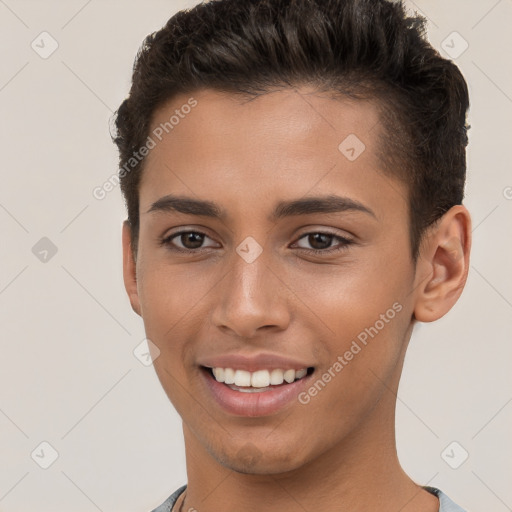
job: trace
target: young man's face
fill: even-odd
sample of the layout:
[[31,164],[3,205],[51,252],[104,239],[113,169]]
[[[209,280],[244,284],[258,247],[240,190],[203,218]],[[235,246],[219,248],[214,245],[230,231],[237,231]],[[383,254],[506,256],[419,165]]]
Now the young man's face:
[[[356,445],[363,437],[373,436],[386,443],[393,426],[395,393],[411,326],[418,277],[411,257],[406,186],[383,172],[377,154],[381,129],[375,106],[371,103],[339,101],[303,89],[269,93],[247,102],[234,96],[206,90],[192,95],[198,103],[163,139],[149,154],[140,187],[140,228],[137,261],[137,293],[131,295],[132,306],[143,318],[147,336],[161,351],[153,363],[161,383],[183,420],[186,442],[199,456],[241,472],[272,474],[292,470],[342,445]],[[265,387],[235,389],[214,379],[208,367],[231,368],[235,370],[289,370],[310,369],[306,376],[292,383],[266,388],[267,373],[261,372],[253,379]],[[214,203],[222,213],[220,219],[190,207],[187,213],[151,206],[168,195]],[[189,95],[175,98],[155,113],[152,130],[165,122],[189,100]],[[329,196],[337,196],[346,207],[327,212],[317,207]],[[275,209],[281,203],[318,198],[320,202],[297,209]],[[178,235],[163,245],[161,241],[180,231],[201,234]],[[248,373],[240,372],[237,382],[242,384]]]

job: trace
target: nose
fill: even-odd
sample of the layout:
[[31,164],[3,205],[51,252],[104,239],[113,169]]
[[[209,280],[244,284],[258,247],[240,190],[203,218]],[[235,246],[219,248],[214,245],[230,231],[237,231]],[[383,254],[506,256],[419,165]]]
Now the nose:
[[212,316],[212,321],[216,328],[230,331],[235,335],[246,339],[258,336],[258,331],[273,329],[277,331],[285,330],[290,323],[290,314],[286,297],[291,293],[280,278],[277,270],[273,268],[264,251],[259,257],[250,263],[246,261],[235,252],[230,263],[231,269],[218,285],[217,292],[215,296],[216,304]]

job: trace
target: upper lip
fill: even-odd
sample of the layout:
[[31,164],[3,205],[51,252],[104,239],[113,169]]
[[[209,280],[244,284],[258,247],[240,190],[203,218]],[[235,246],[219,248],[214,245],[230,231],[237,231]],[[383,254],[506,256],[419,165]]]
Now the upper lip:
[[199,365],[211,368],[228,368],[245,370],[251,372],[264,369],[270,370],[277,369],[293,369],[297,370],[313,366],[306,362],[300,360],[277,354],[267,353],[262,353],[250,355],[235,353],[204,358],[198,361]]

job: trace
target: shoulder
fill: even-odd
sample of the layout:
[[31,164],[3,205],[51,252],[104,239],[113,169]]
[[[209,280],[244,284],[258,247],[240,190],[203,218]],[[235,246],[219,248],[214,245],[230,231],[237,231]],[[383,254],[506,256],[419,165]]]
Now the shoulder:
[[456,504],[445,494],[440,490],[436,488],[427,486],[426,485],[425,489],[429,492],[437,496],[439,500],[440,504],[439,512],[467,512]]
[[178,489],[170,496],[166,499],[164,503],[163,503],[152,511],[150,512],[171,512],[172,508],[181,494],[186,488],[186,484]]

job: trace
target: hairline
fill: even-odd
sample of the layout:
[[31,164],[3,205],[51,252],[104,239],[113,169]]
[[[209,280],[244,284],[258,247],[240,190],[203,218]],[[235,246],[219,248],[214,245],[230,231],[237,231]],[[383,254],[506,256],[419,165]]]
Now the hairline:
[[[231,97],[242,98],[247,102],[275,92],[288,91],[295,91],[303,85],[314,85],[313,90],[309,94],[330,93],[330,99],[338,101],[348,101],[353,103],[366,102],[372,104],[376,109],[380,129],[376,138],[377,143],[375,155],[383,171],[389,178],[394,179],[405,185],[407,195],[405,199],[407,204],[407,221],[409,232],[411,260],[417,262],[419,246],[423,237],[424,229],[418,236],[413,232],[412,191],[412,182],[406,178],[408,169],[417,164],[411,161],[410,156],[394,157],[391,150],[386,150],[387,143],[395,141],[397,136],[392,137],[389,123],[390,115],[399,119],[398,135],[403,135],[402,118],[393,101],[388,105],[384,104],[386,100],[401,93],[393,91],[389,84],[376,78],[353,83],[346,90],[334,89],[327,78],[323,82],[321,78],[316,80],[301,80],[291,83],[280,81],[265,88],[240,90],[226,86],[209,85],[178,89],[156,103],[150,115],[147,116],[148,122],[143,138],[147,138],[155,123],[155,119],[160,111],[174,102],[182,96],[191,96],[198,93],[211,91]],[[132,226],[129,222],[132,239],[135,243],[132,247],[132,254],[136,260],[140,225],[140,189],[144,175],[145,166],[147,162],[147,155],[139,163],[134,169],[138,174],[137,187],[137,226]],[[378,93],[376,86],[385,85]],[[343,84],[343,76],[338,79]]]

